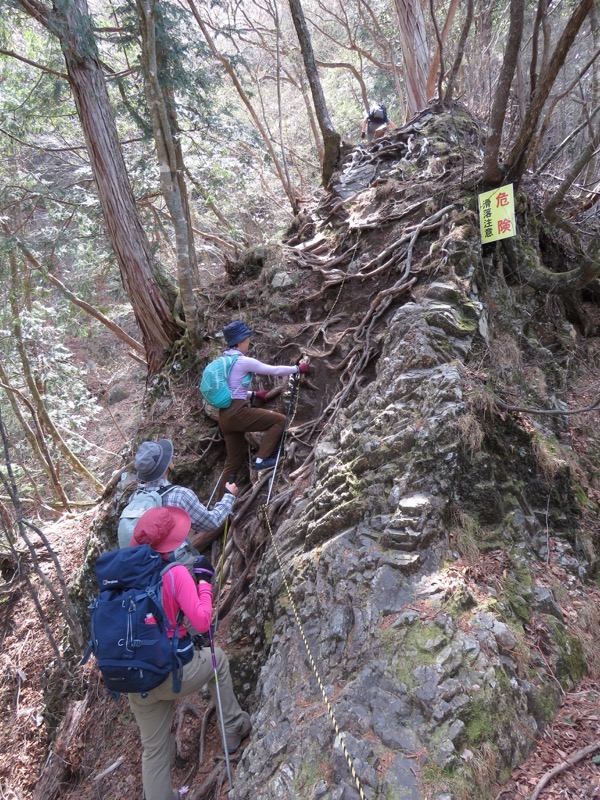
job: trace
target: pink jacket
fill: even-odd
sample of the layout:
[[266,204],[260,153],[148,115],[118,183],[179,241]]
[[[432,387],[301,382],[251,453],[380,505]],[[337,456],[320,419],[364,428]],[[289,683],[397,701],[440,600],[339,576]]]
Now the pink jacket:
[[[165,575],[163,581],[163,606],[169,622],[174,626],[176,622],[178,612],[181,609],[191,624],[197,631],[204,632],[209,630],[212,613],[212,586],[206,582],[201,582],[197,585],[185,566],[175,565]],[[179,629],[179,637],[187,635],[187,629],[183,624]],[[171,638],[174,631],[170,630],[169,635]]]

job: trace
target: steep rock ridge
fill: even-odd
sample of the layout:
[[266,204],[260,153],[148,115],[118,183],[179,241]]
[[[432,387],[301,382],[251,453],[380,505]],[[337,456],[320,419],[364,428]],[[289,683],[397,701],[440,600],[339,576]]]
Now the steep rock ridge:
[[[468,214],[473,195],[455,196],[449,227],[431,244],[429,263],[409,301],[389,313],[373,332],[382,347],[374,375],[337,414],[317,446],[310,487],[297,496],[285,520],[277,526],[243,607],[237,616],[238,631],[256,636],[255,648],[237,668],[251,686],[252,667],[262,664],[254,696],[254,733],[236,771],[235,800],[303,799],[346,800],[360,796],[327,710],[294,615],[295,608],[365,797],[412,800],[491,797],[491,788],[525,757],[540,729],[552,718],[562,690],[572,686],[587,669],[581,643],[569,630],[550,586],[544,583],[544,562],[548,555],[548,526],[567,535],[576,524],[577,505],[570,468],[541,471],[535,452],[535,436],[559,437],[560,422],[535,423],[536,431],[524,430],[510,416],[493,413],[484,383],[473,376],[472,361],[492,345],[491,326],[501,327],[498,298],[512,295],[492,267],[489,253],[482,261],[476,217]],[[422,175],[446,174],[460,157],[440,136],[443,125],[434,117],[434,129],[396,139],[407,148],[401,160],[386,162],[386,180],[397,180],[418,163]],[[379,174],[376,168],[366,175],[362,150],[342,174],[345,201],[359,193],[349,219],[361,203],[360,192]],[[574,579],[585,577],[591,564],[564,539],[565,567]],[[504,325],[522,329],[535,304],[525,291],[520,319],[516,302]],[[541,320],[537,322],[563,338],[568,327],[563,320]],[[542,647],[534,648],[527,633],[533,620],[542,634]],[[276,547],[292,590],[293,604],[286,593]],[[538,391],[547,399],[552,390],[550,378]],[[367,203],[357,216],[368,221]],[[541,522],[546,497],[546,529]]]

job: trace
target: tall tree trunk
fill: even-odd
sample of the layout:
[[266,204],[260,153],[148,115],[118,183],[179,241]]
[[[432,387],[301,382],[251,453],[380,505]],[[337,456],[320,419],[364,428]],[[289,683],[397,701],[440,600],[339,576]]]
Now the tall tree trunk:
[[176,106],[168,97],[169,89],[161,80],[165,71],[163,67],[165,58],[156,35],[156,4],[151,0],[136,0],[140,24],[142,47],[142,68],[145,92],[158,159],[161,188],[170,214],[175,234],[176,254],[178,281],[187,332],[194,350],[200,348],[201,338],[194,287],[199,281],[193,231],[184,172],[183,157],[177,134]]
[[420,0],[394,0],[398,16],[400,40],[404,63],[404,79],[407,95],[407,116],[410,118],[427,105],[427,84],[429,65],[429,56],[427,42],[427,35],[423,8]]
[[118,261],[122,282],[130,300],[140,329],[147,356],[149,375],[157,373],[180,334],[170,309],[172,287],[152,259],[148,242],[139,218],[121,149],[95,42],[86,0],[63,0],[50,9],[37,0],[18,0],[23,9],[58,38],[64,56],[71,88],[86,141],[89,156],[109,236]]
[[510,20],[508,37],[489,122],[488,133],[484,154],[483,182],[489,185],[498,185],[504,180],[504,172],[499,163],[501,141],[510,89],[517,63],[522,38],[524,19],[524,0],[510,0]]
[[473,19],[474,5],[474,0],[467,0],[467,7],[464,22],[459,39],[455,59],[449,73],[447,81],[447,86],[444,98],[444,102],[448,104],[452,101],[457,76],[463,59],[467,41]]
[[[600,39],[600,1],[596,0],[590,13],[590,28],[595,52],[598,51]],[[598,65],[596,61],[592,67],[592,72],[588,110],[597,107],[600,96],[600,82],[598,72]],[[586,174],[583,182],[586,187],[593,182],[597,184],[596,173],[596,169],[598,162],[598,157],[596,153],[591,159],[586,170]]]
[[[440,47],[436,49],[429,67],[426,89],[426,96],[428,101],[432,99],[435,95],[438,73],[440,66],[441,58]],[[455,15],[461,0],[451,0],[443,27],[440,35],[442,46],[446,43],[449,32],[450,32]]]
[[506,179],[518,183],[525,169],[528,160],[530,148],[536,131],[541,113],[558,74],[579,31],[593,4],[593,0],[581,0],[574,10],[569,18],[544,71],[540,73],[533,98],[524,122],[519,131],[506,161]]
[[299,64],[298,72],[300,73],[298,80],[301,93],[305,106],[310,127],[321,167],[322,168],[324,157],[324,148],[319,133],[318,125],[315,116],[313,107],[311,103],[306,82],[306,77]]
[[327,186],[332,176],[338,161],[341,147],[341,137],[335,130],[331,121],[317,69],[310,35],[300,0],[289,0],[290,10],[298,38],[306,72],[312,95],[316,113],[324,144],[324,152],[322,174],[323,185]]
[[538,0],[538,3],[531,41],[531,50],[532,52],[529,73],[530,77],[530,101],[534,94],[536,87],[538,75],[538,68],[537,63],[539,56],[539,38],[540,30],[543,31],[543,27],[547,14],[547,10],[548,0]]

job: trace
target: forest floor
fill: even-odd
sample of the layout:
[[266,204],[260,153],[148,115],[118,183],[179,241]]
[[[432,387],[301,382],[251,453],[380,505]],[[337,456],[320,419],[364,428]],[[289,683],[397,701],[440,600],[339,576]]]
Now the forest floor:
[[[137,800],[142,797],[141,776],[141,752],[137,728],[125,698],[114,700],[105,693],[92,659],[84,668],[75,667],[74,684],[62,688],[62,697],[82,698],[86,687],[94,687],[79,730],[86,731],[85,738],[74,738],[67,751],[57,750],[48,734],[52,716],[45,704],[46,682],[55,658],[32,600],[24,589],[17,590],[10,602],[10,617],[4,620],[1,650],[0,700],[2,704],[0,738],[0,800],[28,800],[34,797],[39,777],[55,757],[68,761],[70,779],[61,785],[60,800]],[[552,770],[565,765],[565,760],[596,744],[596,749],[552,778],[538,796],[542,800],[592,800],[600,795],[600,683],[597,672],[588,676],[571,692],[564,694],[558,716],[540,737],[527,760],[514,771],[508,783],[495,789],[496,800],[530,799],[540,781]],[[207,714],[205,736],[202,732],[209,700],[205,695],[196,702],[181,701],[178,705],[178,755],[172,772],[175,788],[189,786],[197,791],[223,757],[215,713]],[[88,534],[96,509],[79,514],[66,515],[43,525],[44,532],[56,554],[67,581],[81,565]],[[98,441],[114,455],[139,425],[144,387],[131,378],[129,399],[115,406],[94,431]],[[598,384],[594,361],[600,362],[600,345],[580,383],[572,388],[572,406],[585,406],[593,400]],[[574,448],[585,449],[590,424],[600,429],[597,410],[578,426],[576,417],[570,424]],[[46,589],[40,586],[39,599],[55,631],[59,631],[61,621]],[[40,550],[40,557],[50,579],[56,578],[51,559]],[[217,644],[224,645],[227,640],[226,624],[219,631]],[[221,789],[221,798],[226,798],[227,783]],[[581,358],[589,358],[589,352],[582,353]],[[552,557],[547,567],[553,570]]]

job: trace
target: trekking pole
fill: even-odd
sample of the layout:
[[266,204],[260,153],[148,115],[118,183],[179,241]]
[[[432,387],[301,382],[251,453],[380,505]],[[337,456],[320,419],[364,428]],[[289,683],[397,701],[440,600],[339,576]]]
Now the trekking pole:
[[227,773],[230,791],[233,789],[233,784],[232,780],[230,762],[226,738],[223,713],[220,692],[215,652],[212,631],[209,624],[209,636],[211,655],[215,681],[217,703],[219,715],[223,746],[225,757]]
[[220,567],[219,572],[219,577],[217,594],[214,629],[216,633],[218,625],[220,602],[225,555],[230,517],[228,516],[225,521],[224,526],[224,532]]
[[298,372],[293,376],[292,383],[292,389],[286,417],[276,457],[276,461],[273,470],[269,483],[269,487],[267,497],[264,505],[268,506],[273,487],[278,465],[284,446],[287,430],[291,421],[292,415],[292,411],[298,390],[299,379],[300,373]]
[[210,508],[210,506],[222,478],[224,470],[223,469],[220,474],[217,482],[215,486],[207,503],[207,508]]

